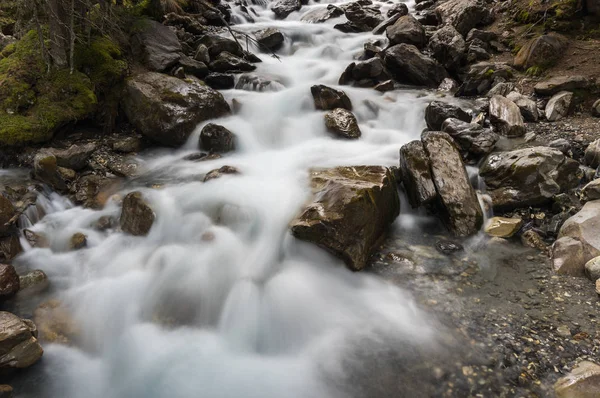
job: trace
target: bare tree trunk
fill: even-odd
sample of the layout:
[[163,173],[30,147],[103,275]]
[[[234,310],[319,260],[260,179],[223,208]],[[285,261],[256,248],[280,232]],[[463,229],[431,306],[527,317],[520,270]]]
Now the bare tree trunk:
[[69,46],[68,44],[69,30],[68,17],[64,5],[63,0],[46,0],[48,5],[49,18],[50,57],[54,66],[60,68],[68,66],[68,59],[67,55]]
[[47,72],[50,72],[51,67],[51,63],[49,57],[48,51],[47,51],[45,43],[41,24],[39,20],[38,11],[38,4],[36,0],[33,5],[33,11],[34,21],[38,35],[39,40],[40,44],[40,48],[44,62],[47,68]]
[[70,40],[69,51],[69,58],[70,74],[73,74],[74,70],[74,64],[75,42],[76,37],[75,30],[75,0],[71,0],[70,15],[70,19],[69,36]]

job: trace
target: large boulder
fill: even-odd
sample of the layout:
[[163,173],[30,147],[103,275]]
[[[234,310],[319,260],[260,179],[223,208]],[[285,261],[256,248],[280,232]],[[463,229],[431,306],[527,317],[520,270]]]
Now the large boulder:
[[553,264],[555,271],[562,274],[585,277],[585,264],[593,258],[600,256],[600,234],[598,234],[600,226],[600,200],[587,202],[580,211],[566,221],[562,226],[559,233],[557,241],[553,244]]
[[544,96],[551,96],[562,91],[567,91],[582,90],[590,88],[593,83],[589,78],[582,76],[574,75],[576,76],[561,76],[553,77],[538,83],[534,86],[534,90],[537,95]]
[[143,62],[147,68],[153,71],[161,72],[174,65],[179,61],[182,48],[175,32],[170,28],[152,20],[145,20],[143,24],[143,29],[132,37],[132,48],[135,58]]
[[399,214],[400,204],[395,179],[392,172],[387,168],[379,166],[358,166],[356,167],[341,167],[311,172],[311,184],[315,199],[305,209],[291,224],[292,233],[297,238],[314,243],[342,258],[350,269],[357,271],[365,267],[372,251],[383,238],[389,226]]
[[590,143],[586,149],[584,155],[584,163],[589,166],[593,168],[598,168],[600,165],[600,138]]
[[275,51],[282,47],[285,39],[283,34],[278,30],[274,28],[268,28],[261,30],[254,33],[256,39],[259,44],[268,50]]
[[567,41],[563,36],[552,33],[550,34],[544,34],[527,42],[518,52],[514,60],[514,66],[521,69],[527,69],[531,67],[539,67],[544,68],[550,66],[552,63],[557,61],[564,53]]
[[343,108],[337,108],[324,115],[326,128],[332,133],[340,137],[350,139],[358,139],[361,135],[361,131],[358,125],[356,118],[353,113]]
[[430,161],[421,141],[416,140],[403,145],[400,150],[400,164],[401,178],[409,200],[410,205],[415,208],[431,203],[436,199],[437,193],[432,178]]
[[448,75],[445,69],[436,61],[421,53],[415,46],[406,44],[400,44],[390,47],[385,51],[384,60],[384,64],[395,80],[401,83],[411,84],[420,86],[437,87]]
[[480,62],[479,63],[472,65],[464,76],[463,82],[455,96],[473,96],[482,95],[488,92],[496,81],[508,80],[513,78],[516,72],[512,67],[504,63]]
[[336,108],[343,108],[348,110],[352,110],[352,105],[350,100],[344,91],[338,90],[322,85],[315,85],[311,87],[311,91],[316,109],[323,110],[332,110]]
[[450,104],[446,102],[438,101],[433,101],[425,108],[425,119],[428,129],[432,131],[440,131],[445,120],[449,118],[454,118],[466,122],[471,122],[471,115],[458,106]]
[[485,128],[477,123],[470,123],[454,118],[450,118],[445,120],[441,127],[441,131],[445,132],[451,136],[460,148],[462,152],[477,157],[489,154],[494,149],[495,145],[499,138],[498,135],[493,132],[489,128]]
[[[567,375],[557,380],[554,386],[555,393],[557,398],[592,398],[597,396],[600,389],[600,365],[589,361],[582,361]],[[600,6],[598,6],[598,11],[600,14]]]
[[577,175],[579,163],[565,156],[561,151],[546,147],[533,147],[504,152],[494,153],[487,157],[480,169],[480,174],[484,179],[495,209],[503,210],[521,207],[542,205],[550,202],[553,196],[577,186],[579,182]]
[[471,185],[461,156],[452,139],[448,134],[441,132],[429,132],[424,134],[422,141],[426,152],[430,158],[432,176],[439,198],[439,202],[442,213],[442,219],[450,231],[457,236],[467,236],[477,233],[483,224],[483,213],[476,193]]
[[484,3],[480,3],[474,0],[450,0],[440,4],[435,8],[435,12],[442,25],[451,24],[461,35],[466,36],[470,30],[476,27],[486,25],[492,21],[490,12]]
[[426,35],[423,26],[411,15],[405,15],[398,18],[397,21],[386,29],[386,34],[389,40],[390,45],[394,45],[404,43],[413,45],[420,48],[424,47],[426,43]]
[[155,141],[168,146],[179,146],[186,142],[190,134],[199,122],[229,114],[230,110],[229,106],[221,94],[213,89],[192,81],[185,81],[172,77],[153,72],[149,72],[132,77],[127,80],[124,96],[122,102],[125,113],[130,121],[142,134]]
[[554,95],[548,102],[545,109],[545,114],[548,121],[555,121],[559,120],[568,115],[572,108],[573,102],[573,92],[563,91]]
[[58,163],[56,158],[51,152],[44,150],[40,150],[34,157],[34,177],[50,186],[55,190],[65,192],[68,188],[67,184],[59,171]]
[[155,218],[154,212],[150,206],[142,196],[141,192],[136,191],[126,195],[123,201],[120,219],[120,224],[123,231],[136,236],[140,236],[147,235],[153,225]]
[[503,135],[509,137],[518,137],[522,136],[526,133],[526,129],[520,109],[515,103],[504,97],[499,95],[494,95],[490,101],[489,107],[490,121],[498,132]]
[[432,52],[434,58],[447,69],[451,71],[458,71],[465,62],[467,46],[465,41],[460,33],[451,25],[448,25],[443,27],[433,34],[429,42],[429,47]]
[[12,369],[21,369],[26,368],[36,363],[43,356],[43,350],[37,340],[37,330],[33,322],[19,318],[15,315],[8,312],[0,311],[0,372]]
[[14,266],[7,264],[0,264],[0,302],[10,298],[18,292],[20,288],[20,282],[19,277],[15,270]]
[[231,151],[235,149],[235,135],[228,129],[220,125],[209,123],[201,130],[199,141],[199,147],[212,153],[223,153]]
[[275,15],[279,19],[284,19],[292,13],[292,12],[300,10],[302,5],[300,0],[278,0],[271,8]]
[[539,114],[536,102],[533,100],[515,91],[508,93],[506,98],[513,102],[518,106],[523,117],[525,121],[530,122],[537,122],[539,119]]
[[369,31],[373,29],[383,22],[384,18],[383,17],[378,9],[361,4],[357,1],[347,5],[345,9],[345,15],[348,20],[353,25],[360,28],[360,30]]

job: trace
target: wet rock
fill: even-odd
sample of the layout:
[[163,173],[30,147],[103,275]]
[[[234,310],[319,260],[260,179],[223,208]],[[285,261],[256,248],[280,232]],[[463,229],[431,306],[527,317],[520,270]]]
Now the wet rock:
[[582,195],[583,199],[587,201],[600,199],[600,179],[595,179],[583,187],[582,191]]
[[275,51],[282,47],[285,39],[283,34],[277,29],[273,28],[267,28],[254,33],[256,39],[259,44],[268,50]]
[[519,107],[521,114],[526,122],[537,122],[539,119],[539,114],[536,102],[530,99],[525,96],[514,91],[507,94],[507,99],[515,103]]
[[195,60],[201,62],[207,66],[210,62],[210,55],[209,50],[207,46],[203,44],[199,44],[195,52],[194,57]]
[[399,214],[400,206],[395,179],[390,170],[380,166],[360,166],[356,167],[341,167],[311,172],[311,183],[315,199],[291,224],[292,233],[296,238],[314,243],[343,259],[350,270],[358,271],[366,266],[371,253],[384,236],[389,226]]
[[277,0],[271,8],[275,15],[279,19],[284,19],[288,17],[292,12],[300,10],[302,5],[300,0]]
[[526,69],[532,67],[547,67],[560,58],[564,53],[566,47],[567,41],[563,36],[553,33],[549,34],[544,34],[527,42],[519,51],[514,60],[514,66],[521,69]]
[[24,250],[23,249],[20,244],[19,237],[15,234],[8,236],[4,237],[0,237],[0,262],[8,262],[11,260]]
[[545,110],[545,114],[548,121],[556,121],[568,115],[572,107],[573,93],[565,91],[562,91],[552,97],[546,106]]
[[182,55],[178,63],[183,69],[185,75],[191,75],[199,78],[203,78],[210,72],[206,64],[189,57]]
[[213,59],[215,58],[223,52],[227,52],[234,55],[238,57],[243,57],[244,53],[242,49],[235,41],[217,34],[205,34],[198,40],[198,45],[204,45],[208,50],[210,58]]
[[210,180],[219,178],[223,176],[223,175],[227,175],[240,174],[239,170],[237,168],[230,166],[222,166],[221,168],[209,171],[206,175],[203,180],[203,182],[206,182]]
[[437,193],[432,178],[429,158],[424,149],[422,142],[416,140],[402,146],[400,150],[400,167],[402,179],[410,204],[414,208],[431,203],[436,199]]
[[551,96],[562,91],[570,91],[586,89],[590,88],[592,86],[592,82],[587,77],[581,76],[557,76],[538,83],[534,86],[535,94],[542,96]]
[[311,87],[311,91],[316,109],[323,110],[332,110],[336,108],[343,108],[348,110],[352,110],[352,105],[350,100],[346,93],[340,90],[338,90],[322,85],[315,85]]
[[596,257],[600,256],[600,236],[597,232],[600,227],[600,201],[591,201],[586,203],[580,211],[566,221],[562,226],[557,240],[553,246],[553,263],[556,273],[578,276],[584,276],[585,264],[590,260]]
[[473,28],[491,23],[491,18],[490,13],[486,6],[473,0],[449,0],[436,7],[435,11],[439,21],[443,25],[451,24],[461,35],[466,36],[469,32]]
[[45,289],[49,284],[47,275],[41,270],[33,270],[23,275],[19,276],[20,286],[20,290],[35,288],[41,290]]
[[92,153],[96,150],[97,146],[95,143],[88,143],[86,144],[74,144],[65,149],[53,148],[47,151],[55,156],[58,166],[75,170],[79,170],[87,166],[87,162]]
[[218,73],[210,73],[204,80],[207,85],[211,88],[221,90],[234,88],[235,84],[235,80],[234,76],[230,74]]
[[596,257],[586,262],[585,267],[585,273],[588,278],[593,281],[600,279],[600,257]]
[[548,249],[548,245],[544,241],[540,235],[536,232],[532,230],[528,230],[521,234],[521,243],[526,247],[535,248],[544,252]]
[[144,20],[143,29],[132,37],[132,47],[135,58],[143,62],[147,68],[153,71],[161,72],[174,65],[179,61],[182,48],[175,32],[170,28],[152,20]]
[[600,365],[589,361],[582,361],[567,375],[559,379],[554,385],[554,389],[557,398],[592,398],[598,395],[598,391],[600,390]]
[[19,277],[12,265],[4,264],[0,264],[0,302],[10,298],[16,294],[19,291],[20,287]]
[[87,246],[87,236],[80,232],[76,232],[71,238],[69,242],[69,250],[78,250],[83,248]]
[[600,99],[596,101],[595,101],[592,107],[592,112],[591,110],[592,115],[596,117],[600,117]]
[[395,89],[395,86],[393,81],[391,80],[387,80],[385,81],[380,83],[374,86],[373,88],[378,91],[383,92],[391,91]]
[[224,153],[232,151],[235,149],[235,135],[225,127],[212,123],[208,123],[201,131],[199,141],[199,147],[210,152],[220,153]]
[[600,139],[598,139],[589,144],[585,151],[584,156],[584,163],[589,166],[593,168],[598,168],[600,165]]
[[472,65],[464,77],[464,82],[460,87],[455,96],[471,96],[482,95],[489,91],[489,90],[495,82],[502,79],[507,80],[511,79],[516,73],[514,69],[508,65],[503,63],[479,62],[479,63]]
[[439,91],[452,93],[452,94],[456,92],[457,91],[459,87],[458,83],[454,80],[450,78],[445,78],[440,84],[437,89]]
[[42,150],[35,155],[34,160],[34,174],[35,178],[47,184],[58,191],[66,191],[68,187],[60,173],[59,173],[57,161],[56,157],[51,153]]
[[387,15],[387,17],[390,18],[396,15],[398,15],[401,17],[409,14],[408,6],[404,3],[396,3],[388,10]]
[[220,93],[210,88],[194,82],[185,82],[176,78],[151,72],[131,77],[126,83],[126,93],[122,101],[124,110],[131,123],[143,134],[152,140],[168,146],[179,146],[185,142],[197,124],[208,119],[223,116],[231,112],[228,104]]
[[460,154],[454,144],[452,139],[448,134],[440,132],[427,132],[422,139],[425,150],[429,157],[431,164],[431,170],[434,183],[439,196],[440,209],[442,213],[442,219],[450,231],[457,236],[467,236],[477,233],[483,223],[483,214],[475,191],[469,182],[468,176]]
[[83,206],[96,209],[103,207],[107,199],[119,189],[119,180],[115,178],[109,178],[91,174],[83,176],[77,180],[75,190],[75,201]]
[[325,124],[328,130],[338,136],[343,138],[356,139],[362,135],[356,119],[352,112],[342,108],[337,108],[325,114]]
[[334,25],[334,29],[336,29],[344,33],[358,33],[365,32],[369,30],[369,28],[365,26],[360,26],[356,25],[351,22],[348,21],[346,22]]
[[383,22],[383,17],[378,9],[366,5],[362,5],[357,1],[347,5],[345,9],[345,16],[352,24],[359,27],[365,31],[369,31],[373,29]]
[[477,157],[489,154],[494,149],[495,145],[499,138],[497,134],[477,123],[470,123],[454,118],[449,118],[444,121],[440,130],[450,135],[458,145],[463,152]]
[[265,92],[269,91],[274,92],[283,90],[286,87],[278,81],[269,79],[268,77],[248,73],[240,76],[236,84],[235,88],[243,90]]
[[42,357],[43,351],[36,338],[37,332],[34,324],[8,312],[0,311],[0,371],[11,369],[21,369],[26,368],[34,364]]
[[460,33],[450,25],[446,25],[433,34],[429,42],[429,47],[432,52],[434,58],[447,69],[451,71],[458,71],[462,66],[465,60],[466,47],[466,43]]
[[489,235],[493,237],[505,238],[509,238],[513,236],[518,232],[521,227],[523,223],[521,218],[493,217],[488,221],[484,231]]
[[42,234],[37,233],[28,229],[24,229],[23,233],[27,241],[32,247],[45,248],[49,247],[49,242],[46,236]]
[[446,70],[436,61],[422,54],[415,46],[406,44],[399,44],[387,49],[384,56],[384,64],[395,80],[401,83],[411,84],[430,87],[437,87],[444,78],[448,77]]
[[436,241],[435,246],[436,250],[441,253],[445,255],[450,255],[460,251],[464,250],[463,246],[459,243],[448,240],[438,240],[440,241]]
[[53,343],[64,344],[68,344],[81,333],[79,329],[66,307],[58,300],[53,299],[40,304],[34,312],[34,319],[38,327],[41,340]]
[[496,95],[491,98],[489,108],[490,120],[498,132],[503,135],[509,137],[518,137],[522,136],[526,133],[526,129],[523,120],[519,107],[514,103],[506,98],[498,95]]
[[17,215],[16,210],[11,201],[7,197],[0,193],[0,237],[5,236],[11,235],[12,231],[11,224],[13,224],[13,218]]
[[542,205],[550,202],[553,196],[577,186],[579,182],[577,175],[578,163],[566,156],[558,150],[546,147],[534,147],[490,154],[480,168],[480,174],[484,179],[495,209],[511,209],[519,207]]
[[352,71],[352,76],[354,80],[358,81],[364,79],[377,79],[382,76],[384,72],[384,68],[381,59],[377,58],[372,58],[362,62],[357,62],[354,67]]
[[122,210],[120,218],[120,224],[123,231],[137,236],[147,235],[150,230],[155,219],[155,215],[152,209],[144,199],[141,193],[136,191],[126,195],[123,201]]
[[425,119],[428,129],[432,131],[440,131],[445,120],[451,118],[458,119],[465,122],[471,122],[471,115],[457,106],[441,101],[433,101],[425,108]]
[[114,151],[124,153],[132,153],[141,151],[143,147],[143,143],[141,137],[123,137],[119,138],[112,143],[111,146]]
[[401,44],[403,43],[413,45],[419,48],[421,48],[425,46],[427,40],[423,26],[411,15],[406,15],[401,17],[392,25],[386,29],[386,35],[391,45]]
[[302,16],[301,21],[311,23],[322,23],[330,19],[338,17],[344,14],[343,10],[333,4],[329,4],[324,8],[313,9]]
[[217,72],[234,72],[252,71],[256,69],[256,66],[240,57],[225,51],[223,51],[209,64],[210,70]]

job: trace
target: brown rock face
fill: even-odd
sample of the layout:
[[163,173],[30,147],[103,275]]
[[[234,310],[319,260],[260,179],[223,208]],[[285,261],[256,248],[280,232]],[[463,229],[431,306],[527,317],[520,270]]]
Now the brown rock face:
[[22,319],[8,312],[0,312],[0,371],[10,369],[20,369],[28,367],[34,364],[41,358],[43,351],[36,338],[37,334],[37,330],[33,322]]
[[15,295],[19,291],[20,285],[19,277],[12,265],[4,264],[0,264],[0,302],[9,298]]
[[400,166],[403,184],[407,193],[410,204],[414,208],[430,203],[438,196],[432,178],[430,161],[421,141],[413,141],[404,145],[400,150]]
[[315,198],[291,224],[292,233],[296,238],[314,243],[343,259],[350,270],[359,271],[365,267],[372,250],[384,236],[389,226],[399,214],[400,206],[395,178],[389,169],[381,166],[358,166],[356,167],[341,167],[311,172],[313,194]]
[[138,236],[146,235],[151,228],[155,218],[155,215],[152,209],[144,199],[140,192],[131,192],[124,198],[120,222],[121,227],[123,231]]
[[357,139],[362,135],[356,119],[352,112],[342,108],[337,108],[325,115],[325,123],[328,130],[332,133],[340,137],[350,139]]
[[352,104],[345,92],[322,85],[315,85],[311,87],[311,91],[314,101],[315,107],[320,110],[332,110],[336,108],[342,108],[352,111]]

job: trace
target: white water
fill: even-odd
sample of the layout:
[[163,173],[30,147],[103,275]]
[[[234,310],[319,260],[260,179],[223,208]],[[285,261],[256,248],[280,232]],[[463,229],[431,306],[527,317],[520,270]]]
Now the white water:
[[[48,235],[52,249],[30,249],[17,260],[20,265],[45,271],[82,330],[77,346],[46,345],[44,359],[52,385],[42,387],[49,396],[71,398],[217,398],[348,397],[335,381],[349,378],[344,364],[356,347],[368,341],[386,345],[399,340],[408,345],[432,344],[433,332],[404,291],[366,273],[350,273],[341,262],[315,247],[295,240],[288,232],[288,224],[308,197],[307,170],[311,167],[370,164],[397,165],[399,146],[421,135],[424,107],[431,99],[416,91],[398,91],[382,94],[374,90],[341,87],[351,98],[363,135],[357,142],[334,139],[325,130],[322,112],[314,110],[309,86],[316,84],[335,86],[340,75],[369,39],[382,38],[366,34],[345,34],[331,28],[344,17],[314,26],[298,21],[303,13],[326,4],[311,4],[282,22],[273,20],[271,11],[254,6],[260,15],[256,23],[236,26],[239,31],[251,32],[272,25],[286,34],[286,44],[278,60],[264,54],[255,74],[275,79],[285,88],[273,92],[224,91],[226,98],[243,104],[238,114],[216,121],[233,131],[238,137],[238,151],[219,160],[195,163],[180,159],[196,149],[201,124],[183,149],[154,152],[143,157],[146,174],[124,192],[141,189],[156,213],[156,221],[147,237],[133,237],[115,231],[99,232],[91,227],[100,216],[120,214],[118,198],[111,200],[101,212],[74,207],[55,197],[44,204],[47,215],[30,228]],[[226,164],[239,168],[241,175],[223,177],[206,183],[184,182]],[[74,252],[66,251],[69,239],[76,231],[87,235],[89,248]],[[158,189],[146,188],[158,180],[165,185]]]

